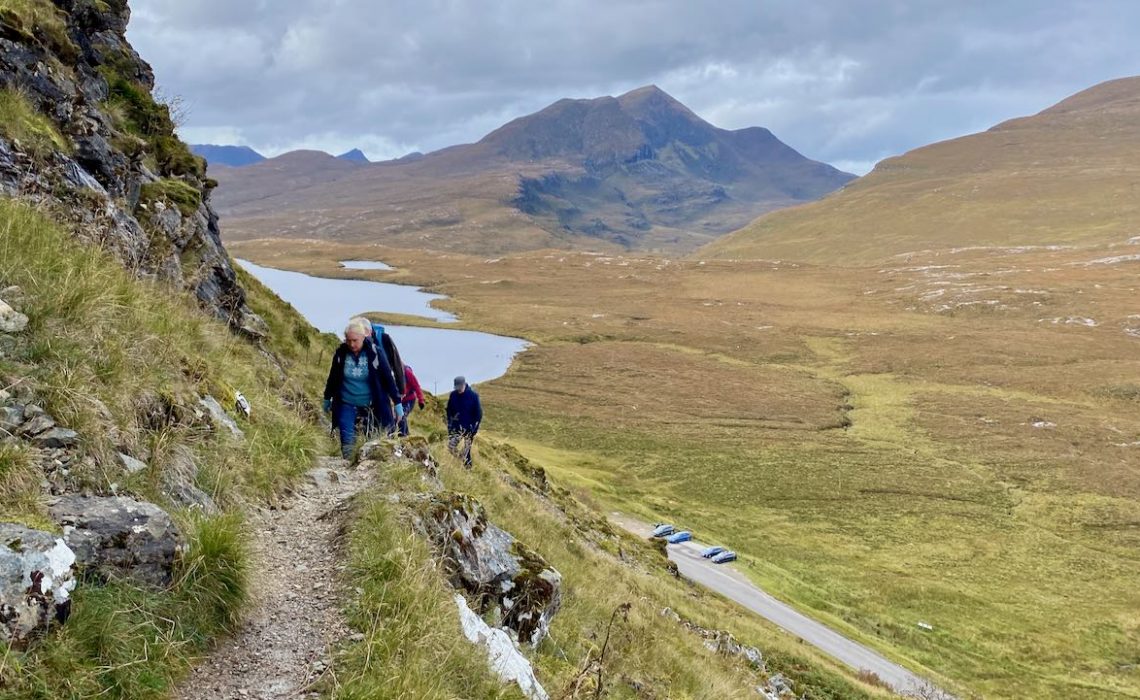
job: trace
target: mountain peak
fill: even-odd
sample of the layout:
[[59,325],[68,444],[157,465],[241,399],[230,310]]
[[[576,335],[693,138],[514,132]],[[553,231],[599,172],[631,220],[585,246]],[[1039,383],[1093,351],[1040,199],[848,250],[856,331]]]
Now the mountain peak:
[[347,152],[337,156],[338,159],[344,160],[356,163],[367,164],[371,162],[363,152],[359,148],[355,148]]

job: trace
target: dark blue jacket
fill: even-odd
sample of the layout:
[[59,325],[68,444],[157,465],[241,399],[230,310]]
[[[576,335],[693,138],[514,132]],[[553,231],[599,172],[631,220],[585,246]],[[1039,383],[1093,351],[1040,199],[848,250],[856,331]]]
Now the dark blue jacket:
[[483,416],[482,408],[479,396],[472,387],[468,386],[463,393],[456,391],[450,393],[446,412],[448,429],[453,432],[458,431],[474,434],[478,432]]
[[[399,404],[402,396],[397,389],[390,367],[383,352],[376,352],[371,343],[365,343],[361,352],[367,357],[369,369],[369,383],[371,387],[374,404],[378,406],[389,400],[394,404]],[[331,399],[334,406],[340,403],[344,376],[345,360],[350,351],[347,345],[342,343],[334,355],[324,394],[324,399]]]

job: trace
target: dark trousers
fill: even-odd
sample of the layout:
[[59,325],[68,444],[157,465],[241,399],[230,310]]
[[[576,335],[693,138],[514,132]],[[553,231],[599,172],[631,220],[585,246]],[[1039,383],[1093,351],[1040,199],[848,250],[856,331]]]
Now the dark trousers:
[[402,402],[404,412],[404,416],[398,420],[399,434],[402,436],[409,436],[409,426],[408,419],[416,404],[415,400]]
[[472,455],[473,443],[475,437],[475,433],[459,430],[452,430],[449,434],[449,449],[452,454],[462,458],[465,466],[469,468],[473,465]]

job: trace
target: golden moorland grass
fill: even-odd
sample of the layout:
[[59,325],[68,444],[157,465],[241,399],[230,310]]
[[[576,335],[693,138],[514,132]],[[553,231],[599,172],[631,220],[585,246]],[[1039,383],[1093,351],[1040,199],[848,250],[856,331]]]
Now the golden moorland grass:
[[1113,242],[1123,232],[1140,230],[1140,159],[1140,78],[1134,77],[1101,83],[1033,116],[1008,121],[984,132],[927,146],[879,163],[873,172],[821,201],[759,217],[752,225],[711,244],[700,254],[724,258],[783,257],[844,265],[874,263],[892,255],[931,248]]
[[688,261],[552,252],[488,259],[376,247],[245,242],[235,252],[261,263],[327,274],[339,258],[383,259],[398,271],[353,275],[422,284],[453,298],[442,305],[461,315],[463,325],[529,338],[537,343],[506,376],[483,387],[488,429],[507,437],[559,479],[610,509],[679,522],[742,553],[742,570],[767,589],[919,671],[929,668],[986,697],[1112,697],[1140,695],[1140,597],[1134,583],[1140,573],[1140,360],[1140,314],[1135,295],[1140,242],[1122,234],[1109,243],[1057,249],[977,249],[916,254],[874,267],[843,268],[756,261]]

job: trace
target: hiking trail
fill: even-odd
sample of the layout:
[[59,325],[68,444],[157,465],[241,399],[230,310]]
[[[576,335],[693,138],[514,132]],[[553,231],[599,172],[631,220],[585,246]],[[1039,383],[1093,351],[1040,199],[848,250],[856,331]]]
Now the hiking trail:
[[177,700],[284,700],[316,698],[320,695],[311,687],[331,666],[330,653],[336,644],[353,636],[342,611],[341,573],[346,565],[339,559],[336,544],[340,508],[370,483],[370,471],[352,468],[345,460],[320,457],[316,468],[307,474],[305,486],[275,510],[265,510],[249,517],[253,563],[249,584],[251,595],[249,611],[237,632],[221,641],[181,684],[174,696]]

